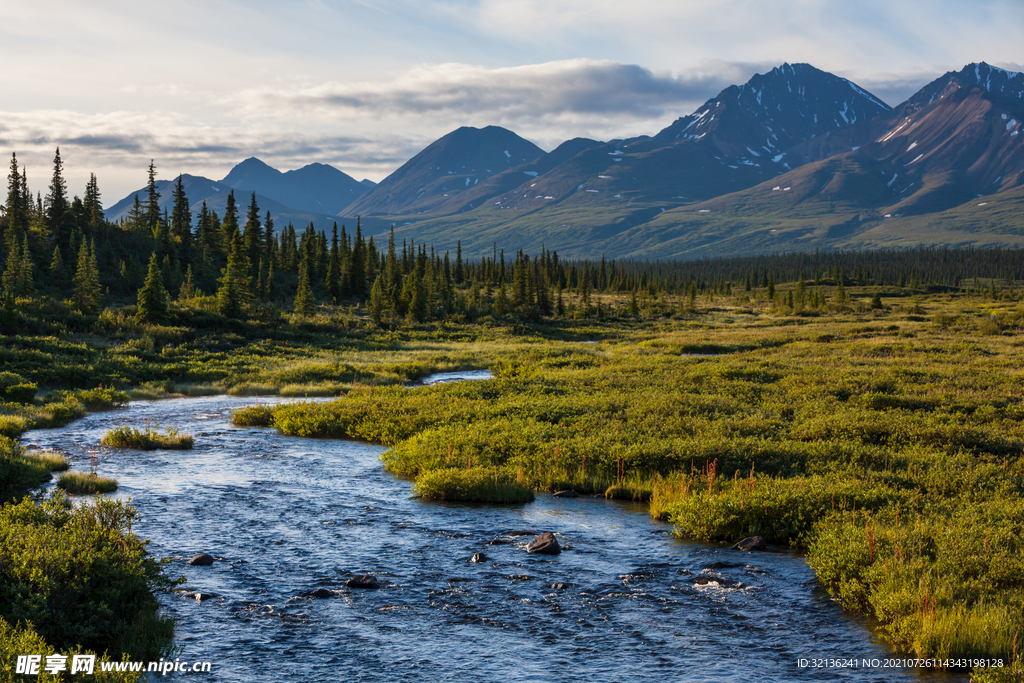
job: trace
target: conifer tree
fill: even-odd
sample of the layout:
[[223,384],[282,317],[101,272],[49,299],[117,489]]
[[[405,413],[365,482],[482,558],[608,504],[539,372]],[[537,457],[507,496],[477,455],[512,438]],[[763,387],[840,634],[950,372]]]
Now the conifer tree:
[[[247,261],[252,268],[259,264],[264,251],[263,242],[263,229],[260,223],[259,210],[256,199],[256,193],[252,192],[250,204],[247,214],[247,218],[243,230]],[[251,271],[249,276],[254,288],[260,280],[261,272]]]
[[136,194],[132,205],[128,212],[127,219],[130,225],[135,232],[139,232],[143,231],[145,217],[142,205],[137,194]]
[[157,253],[153,251],[149,263],[147,276],[143,287],[139,290],[136,319],[142,322],[151,322],[165,318],[168,308],[167,293],[164,287],[162,274]]
[[49,270],[50,285],[59,291],[62,291],[65,277],[64,272],[64,265],[63,260],[59,246],[55,246],[50,263]]
[[151,158],[151,162],[148,169],[147,200],[145,211],[145,226],[155,234],[158,232],[161,215],[159,204],[160,194],[157,190],[156,183],[156,175],[154,162]]
[[70,204],[67,198],[67,185],[63,177],[62,162],[58,147],[55,154],[53,173],[45,205],[45,216],[46,224],[58,245],[69,246],[73,220],[70,214]]
[[308,272],[308,258],[304,258],[300,263],[298,277],[297,289],[293,307],[294,312],[303,316],[311,316],[315,309],[315,302],[309,281]]
[[170,223],[170,235],[177,248],[177,252],[179,263],[188,265],[192,263],[193,240],[192,229],[192,214],[188,199],[183,186],[183,178],[179,174],[172,192],[173,204]]
[[90,174],[90,179],[87,184],[85,194],[85,198],[83,204],[85,212],[85,222],[94,234],[101,226],[105,220],[103,212],[102,202],[97,180],[95,174]]
[[22,271],[21,262],[22,253],[21,246],[21,241],[12,231],[8,236],[8,244],[7,255],[2,280],[2,284],[5,296],[12,301],[19,293],[19,278]]
[[350,282],[349,290],[352,295],[361,299],[365,299],[367,294],[366,271],[366,246],[362,236],[360,224],[357,219],[357,228],[351,256],[351,265],[349,270]]
[[73,299],[76,308],[84,313],[91,313],[97,311],[101,298],[101,292],[99,282],[94,248],[90,249],[89,242],[82,240],[79,252],[74,280]]
[[194,283],[192,269],[191,265],[188,265],[186,271],[185,279],[178,293],[178,301],[180,302],[187,301],[196,297],[198,293]]
[[338,227],[336,221],[333,226],[331,247],[328,261],[326,277],[327,292],[330,300],[333,304],[337,305],[341,299],[340,258],[338,236]]
[[238,213],[233,189],[231,190],[226,201],[225,213],[221,222],[222,240],[222,248],[225,254],[229,255],[233,247],[233,243],[235,236],[239,233]]
[[219,280],[219,287],[217,293],[218,308],[221,314],[227,317],[237,318],[242,316],[247,308],[248,300],[247,294],[249,290],[248,283],[245,273],[245,261],[244,246],[241,235],[235,230],[226,266],[222,271],[222,276]]
[[26,198],[22,190],[22,176],[19,171],[16,154],[12,153],[11,167],[8,179],[8,192],[5,206],[8,219],[8,229],[17,234],[24,232],[29,226],[28,212],[30,207],[26,203]]
[[371,289],[370,296],[368,302],[368,310],[375,324],[380,324],[386,311],[388,310],[388,303],[385,298],[383,283],[383,274],[377,276]]

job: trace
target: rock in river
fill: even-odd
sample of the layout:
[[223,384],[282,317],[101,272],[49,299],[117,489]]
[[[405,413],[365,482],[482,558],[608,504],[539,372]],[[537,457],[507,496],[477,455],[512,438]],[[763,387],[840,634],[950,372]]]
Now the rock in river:
[[763,538],[759,536],[753,536],[751,537],[745,538],[732,546],[733,549],[746,550],[746,551],[753,550],[765,550],[766,544]]
[[533,538],[528,544],[526,548],[528,553],[546,554],[555,555],[560,554],[561,548],[555,536],[550,532],[545,532]]
[[195,556],[188,561],[188,564],[196,566],[208,566],[213,564],[214,559],[211,555],[204,553]]
[[317,598],[326,598],[331,597],[335,595],[334,591],[324,588],[319,588],[308,594],[312,597]]
[[553,497],[566,498],[578,498],[579,494],[573,490],[563,490],[553,494]]
[[483,553],[475,553],[470,560],[471,562],[475,563],[479,563],[486,562],[489,558]]
[[350,588],[373,589],[379,589],[379,585],[373,575],[360,575],[347,579],[346,586]]

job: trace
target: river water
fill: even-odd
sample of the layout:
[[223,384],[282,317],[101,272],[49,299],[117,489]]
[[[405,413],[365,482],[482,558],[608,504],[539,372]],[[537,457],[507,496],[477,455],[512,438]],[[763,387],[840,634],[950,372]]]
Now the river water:
[[[429,502],[411,497],[411,483],[386,473],[378,460],[384,448],[364,443],[286,437],[268,429],[232,427],[229,411],[253,403],[253,398],[215,397],[134,402],[125,410],[90,415],[64,428],[27,432],[21,442],[65,450],[75,469],[88,469],[90,450],[99,454],[99,473],[119,480],[117,497],[130,499],[142,515],[134,527],[156,557],[171,557],[168,574],[187,577],[186,588],[216,595],[203,603],[168,593],[160,597],[165,610],[177,620],[176,655],[184,661],[211,661],[212,674],[170,674],[171,678],[228,681],[686,681],[967,680],[963,677],[896,668],[817,669],[799,666],[800,659],[831,658],[884,659],[893,653],[875,638],[866,620],[848,616],[818,587],[804,559],[787,551],[747,553],[677,540],[668,525],[652,521],[643,506],[588,497],[562,499],[541,493],[533,503],[517,506],[482,506]],[[172,425],[196,437],[193,451],[114,451],[97,446],[104,432],[121,423],[142,427],[148,419],[152,425]],[[507,536],[512,531],[555,531],[566,550],[558,556],[532,556],[523,549],[530,536]],[[368,573],[378,578],[379,591],[344,587],[349,576]],[[217,558],[211,567],[193,567],[186,560],[203,551]],[[308,596],[318,587],[336,591],[327,599]],[[478,551],[490,558],[481,564],[468,561]]]

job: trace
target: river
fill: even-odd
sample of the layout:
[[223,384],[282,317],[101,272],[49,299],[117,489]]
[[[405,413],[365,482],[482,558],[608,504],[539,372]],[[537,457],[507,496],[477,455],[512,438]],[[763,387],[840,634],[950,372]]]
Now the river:
[[[483,506],[429,502],[411,497],[411,483],[384,472],[379,460],[383,447],[363,443],[286,437],[270,429],[232,427],[229,413],[255,399],[218,396],[132,403],[124,410],[90,415],[63,428],[26,432],[21,442],[65,450],[74,468],[88,470],[90,451],[98,452],[100,474],[120,481],[117,497],[131,500],[141,513],[133,531],[150,540],[153,556],[173,558],[167,573],[188,578],[186,588],[217,596],[202,602],[168,593],[160,597],[165,610],[176,619],[177,658],[212,662],[212,674],[170,674],[170,678],[228,681],[687,681],[966,680],[965,676],[900,669],[799,667],[799,659],[829,658],[884,659],[894,654],[875,637],[866,620],[846,615],[818,585],[801,556],[784,550],[751,554],[675,539],[669,525],[651,521],[644,506],[589,497],[562,500],[541,492],[534,503],[516,506]],[[120,423],[143,426],[147,420],[196,435],[194,451],[113,451],[97,445],[104,432]],[[507,544],[487,545],[495,536],[516,531],[555,531],[567,549],[559,556],[529,556],[523,547],[530,536],[512,537]],[[345,588],[346,578],[368,572],[378,579],[380,590]],[[203,551],[217,558],[211,567],[191,567],[186,560]],[[337,592],[321,600],[307,595],[319,587]],[[468,561],[478,551],[490,558],[481,564]],[[699,577],[721,578],[700,586]]]

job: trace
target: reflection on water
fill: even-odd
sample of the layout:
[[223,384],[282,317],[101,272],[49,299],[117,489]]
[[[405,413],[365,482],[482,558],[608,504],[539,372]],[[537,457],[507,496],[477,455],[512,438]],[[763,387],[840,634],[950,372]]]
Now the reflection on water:
[[[64,428],[25,434],[23,441],[66,449],[76,469],[88,468],[89,450],[100,450],[100,473],[120,480],[119,497],[130,498],[142,515],[134,530],[152,540],[151,553],[170,558],[169,573],[188,577],[187,588],[217,595],[203,603],[162,595],[164,608],[176,618],[181,659],[213,661],[213,680],[236,681],[554,681],[739,681],[919,680],[916,671],[798,668],[799,657],[885,657],[889,652],[873,638],[864,621],[847,616],[816,585],[813,574],[800,557],[787,552],[749,554],[674,540],[667,525],[652,522],[642,506],[593,498],[557,499],[541,493],[534,504],[490,507],[429,502],[410,498],[411,484],[382,471],[378,445],[285,437],[271,430],[232,427],[228,412],[253,401],[245,398],[212,397],[132,403],[128,410],[91,415]],[[116,452],[96,446],[105,430],[122,423],[140,425],[147,419],[196,435],[194,451]],[[556,557],[528,555],[523,548],[530,536],[509,537],[509,543],[488,545],[495,537],[512,530],[557,532],[566,550]],[[346,589],[345,579],[362,572],[376,575],[380,590]],[[185,560],[203,551],[218,559],[211,567],[191,567]],[[308,595],[321,586],[338,592],[322,600]],[[489,556],[485,563],[468,562],[479,551]]]

